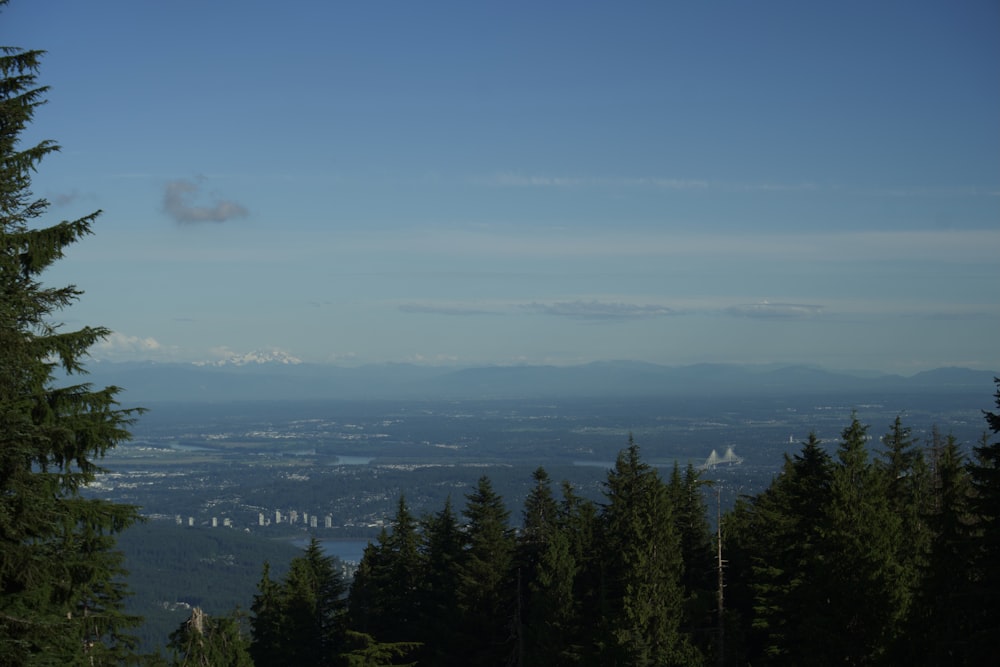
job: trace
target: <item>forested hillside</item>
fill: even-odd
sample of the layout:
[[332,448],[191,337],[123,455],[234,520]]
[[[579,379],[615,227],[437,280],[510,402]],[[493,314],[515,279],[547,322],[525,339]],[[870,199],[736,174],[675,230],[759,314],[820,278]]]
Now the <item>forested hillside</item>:
[[[710,532],[699,471],[675,467],[666,480],[642,460],[638,444],[630,440],[607,475],[602,502],[585,501],[567,484],[555,485],[543,468],[537,469],[518,530],[489,478],[483,476],[458,510],[450,499],[435,514],[417,519],[400,497],[392,526],[368,547],[353,581],[347,581],[315,540],[279,579],[265,566],[252,605],[249,634],[240,639],[234,619],[216,619],[216,637],[226,645],[239,644],[258,665],[692,665],[703,664],[989,665],[998,647],[998,509],[1000,505],[1000,443],[985,434],[969,459],[953,437],[935,435],[930,442],[917,443],[900,417],[879,438],[855,418],[845,425],[840,442],[826,444],[811,436],[762,493],[741,499],[722,519],[719,533]],[[189,625],[173,637],[178,664],[194,664],[212,642],[192,643]],[[985,414],[991,432],[1000,432],[1000,414]]]

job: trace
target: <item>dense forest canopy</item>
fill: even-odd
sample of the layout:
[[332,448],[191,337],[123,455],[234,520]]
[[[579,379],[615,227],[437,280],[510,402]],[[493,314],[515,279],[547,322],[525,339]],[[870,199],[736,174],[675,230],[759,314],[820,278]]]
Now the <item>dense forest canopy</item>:
[[[638,445],[630,439],[607,476],[601,501],[581,499],[568,482],[556,486],[542,467],[535,471],[518,530],[487,476],[482,477],[457,510],[450,498],[439,511],[418,519],[400,496],[392,523],[367,549],[352,580],[330,564],[314,540],[283,578],[274,579],[265,565],[243,642],[256,664],[477,665],[917,664],[922,665],[989,665],[997,650],[997,542],[998,442],[985,434],[969,458],[955,438],[935,433],[929,443],[916,442],[902,418],[895,419],[878,438],[854,416],[829,449],[812,434],[785,463],[766,490],[741,499],[712,532],[709,527],[700,471],[676,466],[665,479],[642,459]],[[996,413],[985,413],[991,432],[997,433]]]

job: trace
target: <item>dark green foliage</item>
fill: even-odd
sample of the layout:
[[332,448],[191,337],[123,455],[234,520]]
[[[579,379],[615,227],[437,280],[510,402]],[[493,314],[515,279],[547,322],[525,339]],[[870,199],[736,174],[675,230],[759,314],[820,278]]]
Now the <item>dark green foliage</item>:
[[[723,521],[726,605],[725,634],[718,633],[718,573],[697,470],[675,466],[667,484],[642,460],[632,439],[608,473],[603,506],[583,500],[564,482],[562,501],[554,499],[548,474],[539,468],[524,505],[523,530],[514,540],[503,503],[485,477],[467,497],[465,530],[460,530],[449,505],[414,529],[402,501],[393,533],[385,533],[369,551],[352,591],[352,606],[387,593],[358,583],[375,583],[374,571],[397,572],[407,550],[411,531],[416,531],[423,585],[414,616],[424,645],[411,655],[419,665],[509,664],[532,665],[692,665],[716,660],[721,664],[801,665],[984,664],[995,654],[995,568],[991,564],[991,522],[996,516],[994,446],[984,437],[974,466],[966,466],[954,437],[936,448],[931,468],[900,418],[892,424],[873,460],[866,426],[853,416],[832,459],[812,433],[798,454],[786,457],[781,472],[764,492],[739,501]],[[363,638],[354,659],[404,660],[376,635]],[[396,590],[388,580],[375,587]]]
[[336,664],[344,645],[346,603],[345,598],[346,587],[341,574],[331,558],[323,555],[319,542],[314,537],[299,558],[293,559],[287,574],[280,582],[272,581],[267,564],[252,606],[251,626],[253,631],[251,654],[255,663],[274,667],[307,665],[319,667]]
[[383,530],[376,543],[367,547],[351,586],[350,605],[350,617],[353,628],[388,642],[414,641],[421,633],[420,620],[421,582],[424,571],[423,559],[419,549],[419,539],[416,520],[409,511],[404,498],[400,497],[391,533]]
[[619,454],[615,466],[609,473],[606,488],[607,503],[602,514],[602,585],[601,598],[603,621],[601,660],[607,665],[692,665],[694,652],[680,631],[683,603],[682,575],[683,566],[679,537],[675,529],[674,512],[668,490],[655,471],[640,460],[638,447],[630,438],[628,448]]
[[576,494],[571,484],[564,481],[562,485],[562,500],[560,504],[560,528],[567,541],[568,556],[575,570],[573,585],[574,608],[562,611],[573,615],[567,620],[565,653],[567,657],[562,664],[595,664],[597,645],[594,629],[596,619],[600,617],[601,597],[602,551],[600,547],[600,518],[597,504]]
[[800,664],[810,661],[813,653],[810,643],[814,627],[822,627],[825,620],[824,595],[818,584],[823,575],[821,535],[833,479],[833,463],[814,434],[810,434],[800,453],[786,458],[781,472],[764,492],[737,505],[724,522],[725,553],[730,563],[726,575],[730,634],[743,637],[746,653],[753,662],[764,661],[774,664]]
[[903,425],[901,417],[897,416],[887,434],[882,437],[883,450],[879,453],[881,461],[876,462],[876,470],[881,473],[885,487],[885,502],[899,522],[900,535],[895,550],[895,563],[898,567],[899,578],[895,586],[899,594],[899,622],[895,631],[895,645],[889,647],[889,655],[900,661],[913,662],[913,645],[906,636],[905,625],[912,623],[913,616],[918,613],[912,606],[927,570],[927,561],[931,546],[931,530],[928,522],[933,500],[931,475],[923,454],[912,437],[910,429]]
[[[975,591],[970,603],[976,611],[972,617],[969,637],[969,654],[972,661],[985,660],[996,656],[1000,643],[997,639],[1000,635],[1000,438],[991,442],[985,434],[980,444],[974,448],[975,462],[968,467],[972,490],[969,507],[975,521],[975,529],[972,536],[972,574]],[[996,436],[1000,434],[1000,409],[999,412],[983,412],[990,430]],[[996,378],[997,389],[995,399],[996,407],[1000,408],[1000,378]]]
[[199,606],[211,618],[219,617],[236,608],[248,609],[261,574],[261,560],[271,562],[271,572],[285,574],[292,559],[302,552],[288,541],[266,539],[238,530],[219,528],[214,529],[174,525],[173,521],[152,520],[131,528],[119,537],[118,545],[125,556],[125,565],[129,572],[128,580],[133,593],[126,603],[127,611],[144,617],[144,624],[135,629],[141,651],[147,652],[162,648],[168,636],[190,613],[190,607]]
[[549,476],[543,468],[538,468],[533,474],[535,485],[525,501],[523,528],[519,541],[517,563],[519,593],[518,606],[518,655],[523,663],[529,665],[550,665],[564,663],[572,659],[576,650],[569,638],[577,621],[578,605],[574,595],[574,581],[578,567],[571,551],[570,539],[560,516],[560,508],[553,495]]
[[505,663],[515,649],[511,641],[516,623],[516,581],[511,577],[515,544],[513,531],[509,525],[509,514],[501,497],[495,493],[488,477],[480,478],[475,490],[466,496],[467,503],[463,513],[467,521],[465,528],[465,550],[458,569],[457,597],[461,613],[466,664],[487,666]]
[[933,505],[926,518],[931,537],[931,544],[910,618],[910,634],[913,638],[913,655],[909,656],[914,664],[936,665],[967,664],[965,657],[968,647],[966,641],[974,608],[973,583],[970,579],[972,517],[969,513],[971,486],[964,458],[954,437],[949,437],[938,453]]
[[47,90],[35,84],[41,52],[0,47],[0,657],[3,665],[115,664],[131,659],[133,640],[125,633],[139,620],[123,614],[122,556],[115,550],[115,536],[138,519],[136,508],[79,496],[79,492],[100,470],[97,461],[112,447],[129,437],[127,429],[137,411],[117,409],[115,386],[97,390],[86,384],[56,387],[53,372],[59,366],[68,374],[83,373],[82,359],[89,348],[110,332],[97,326],[67,332],[50,319],[56,312],[74,302],[81,293],[74,287],[45,287],[39,276],[63,255],[65,248],[88,234],[98,213],[40,228],[32,226],[47,211],[48,201],[32,198],[29,179],[41,160],[59,147],[48,141],[22,148],[20,138]]
[[464,556],[464,538],[453,510],[450,497],[448,496],[441,511],[425,519],[422,523],[422,538],[420,547],[426,568],[420,597],[422,616],[422,640],[426,643],[423,652],[429,664],[440,665],[463,665],[462,655],[459,651],[460,639],[460,629],[456,621],[459,617],[458,586],[459,572]]
[[381,546],[387,538],[387,532],[383,529],[375,543],[370,542],[365,548],[351,583],[349,591],[348,614],[350,627],[362,633],[371,634],[380,630],[382,623],[389,621],[387,610],[382,605],[382,596],[378,587],[377,574],[385,569]]
[[168,647],[173,653],[173,664],[177,667],[255,667],[249,652],[249,640],[241,627],[242,615],[235,613],[229,616],[209,617],[197,607],[192,610],[192,616],[180,626],[170,637]]
[[904,568],[900,555],[903,539],[902,519],[887,502],[887,480],[871,463],[866,446],[868,427],[861,424],[855,417],[842,434],[842,441],[837,453],[839,463],[834,470],[829,506],[821,546],[826,559],[823,578],[815,583],[828,598],[823,610],[826,620],[823,628],[813,628],[816,638],[816,646],[831,662],[857,664],[882,659],[896,640],[906,611],[906,602],[909,595]]
[[348,630],[346,634],[346,650],[341,656],[341,663],[346,667],[409,667],[418,664],[409,659],[411,655],[421,647],[419,643],[398,642],[394,643],[380,643],[374,640],[370,635]]
[[996,593],[996,554],[990,555],[990,522],[1000,501],[996,485],[988,440],[975,449],[979,463],[967,466],[956,439],[932,436],[933,467],[928,465],[900,418],[895,420],[885,437],[878,461],[869,460],[867,428],[855,418],[843,432],[835,463],[830,461],[812,436],[800,455],[786,460],[783,470],[766,491],[738,504],[724,522],[729,565],[727,573],[730,636],[740,644],[726,650],[733,661],[757,664],[885,664],[968,665],[989,664],[996,656]]
[[684,591],[684,611],[682,627],[700,646],[707,649],[713,639],[715,626],[717,571],[713,537],[708,526],[702,488],[706,483],[694,466],[688,463],[682,476],[679,466],[675,463],[671,475],[668,488],[674,510],[674,520],[680,543],[681,555],[684,566],[680,582]]

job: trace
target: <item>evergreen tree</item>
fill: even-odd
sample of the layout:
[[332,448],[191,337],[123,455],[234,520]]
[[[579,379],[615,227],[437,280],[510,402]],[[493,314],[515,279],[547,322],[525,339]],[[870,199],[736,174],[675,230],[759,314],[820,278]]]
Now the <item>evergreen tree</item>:
[[512,571],[515,543],[513,531],[509,526],[509,513],[501,497],[494,492],[489,478],[484,476],[479,479],[476,490],[466,496],[467,503],[463,513],[467,520],[465,536],[466,550],[460,566],[457,592],[460,612],[464,621],[464,640],[461,645],[466,647],[466,664],[490,666],[506,663],[515,648],[511,642],[516,621],[516,582],[512,581]]
[[[827,623],[825,594],[819,584],[824,578],[824,558],[821,549],[822,532],[830,499],[833,463],[814,433],[810,433],[800,453],[790,457],[786,455],[782,471],[767,489],[741,508],[747,510],[742,525],[736,526],[740,539],[730,540],[730,581],[737,580],[732,587],[737,594],[730,607],[740,611],[743,619],[749,618],[752,631],[749,639],[748,658],[755,663],[758,659],[773,664],[801,664],[815,661],[812,633]],[[749,580],[752,602],[744,594],[741,607],[740,584]]]
[[971,530],[972,518],[969,512],[971,485],[964,457],[954,437],[950,435],[938,452],[934,503],[927,519],[932,537],[924,574],[910,620],[910,633],[914,650],[909,662],[924,665],[952,665],[971,664],[967,658],[969,648],[966,640],[969,634],[971,616],[974,612],[975,597],[971,565]]
[[[931,538],[927,517],[931,511],[932,487],[930,471],[920,450],[911,435],[911,430],[903,425],[901,417],[897,416],[887,434],[882,438],[883,450],[880,454],[882,459],[876,466],[883,476],[887,505],[898,518],[901,532],[895,553],[900,576],[898,583],[901,619],[911,615],[911,606],[925,573]],[[911,661],[913,643],[909,637],[901,633],[898,637],[898,645],[893,649],[897,660]]]
[[421,551],[426,568],[421,591],[421,638],[424,643],[422,654],[429,664],[445,666],[460,666],[465,664],[460,649],[461,628],[459,623],[458,584],[464,557],[464,538],[449,495],[442,510],[423,520]]
[[89,348],[110,332],[97,326],[66,332],[50,318],[82,294],[74,287],[45,287],[39,276],[62,256],[67,247],[88,234],[99,212],[43,228],[33,226],[48,208],[48,201],[34,198],[30,190],[31,175],[42,159],[59,148],[49,140],[22,148],[21,137],[47,90],[35,83],[42,52],[0,46],[0,655],[6,665],[37,665],[116,664],[131,659],[133,642],[126,632],[139,621],[123,614],[122,558],[115,548],[115,536],[139,518],[135,507],[81,497],[79,492],[101,472],[97,460],[129,436],[127,429],[136,412],[117,408],[117,387],[96,389],[87,384],[56,387],[55,369],[60,368],[69,375],[83,373],[82,360]]
[[347,630],[346,635],[346,649],[341,655],[343,667],[412,667],[418,663],[410,660],[412,654],[420,648],[420,644],[407,642],[383,643],[377,642],[369,635],[351,630]]
[[615,466],[609,473],[605,493],[607,500],[602,516],[602,602],[604,609],[605,628],[603,634],[602,663],[609,665],[691,665],[699,660],[680,632],[683,603],[681,551],[668,490],[654,470],[640,460],[639,449],[630,436],[628,448],[618,454]]
[[[567,556],[564,561],[558,551],[550,555],[553,581],[549,586],[556,595],[548,597],[551,601],[557,599],[562,586],[560,579],[566,576],[571,566],[573,571],[572,598],[574,607],[561,609],[560,614],[550,617],[566,631],[561,664],[598,664],[595,630],[602,610],[601,600],[602,550],[599,542],[600,528],[600,516],[595,503],[576,494],[569,482],[564,481],[562,485],[562,498],[559,508],[559,532],[567,542]],[[553,545],[554,550],[561,549],[559,545]]]
[[365,547],[360,561],[350,584],[348,600],[348,614],[349,626],[355,631],[368,635],[373,635],[381,631],[385,610],[381,607],[382,600],[377,580],[377,573],[384,569],[382,546],[387,538],[387,532],[383,528],[375,542],[369,542]]
[[758,636],[752,635],[752,626],[754,614],[753,571],[753,545],[757,537],[754,532],[751,498],[743,496],[737,498],[733,508],[722,516],[721,529],[725,560],[725,604],[724,625],[725,640],[723,664],[754,664],[762,662],[750,657],[762,654]]
[[173,666],[178,667],[255,667],[249,653],[249,641],[241,632],[239,615],[216,617],[209,617],[198,607],[194,607],[191,618],[182,623],[176,631],[171,634],[168,646],[174,654]]
[[579,605],[574,596],[574,582],[578,570],[576,562],[571,553],[570,540],[564,531],[554,531],[540,553],[534,577],[528,587],[528,611],[524,614],[527,629],[523,664],[540,666],[577,664],[582,658],[580,643],[575,633],[580,624]]
[[416,641],[421,631],[421,583],[424,573],[416,520],[409,511],[403,496],[399,500],[391,531],[382,530],[375,545],[368,544],[352,584],[348,603],[352,627],[386,642]]
[[839,462],[834,471],[822,545],[826,565],[823,578],[814,583],[829,600],[825,607],[827,620],[810,628],[814,650],[832,663],[857,665],[885,660],[901,629],[906,609],[907,581],[899,556],[903,536],[901,519],[887,504],[885,478],[870,462],[867,447],[867,428],[854,416],[850,425],[844,429],[837,454]]
[[716,605],[716,588],[717,580],[716,557],[712,538],[707,521],[707,512],[701,489],[707,482],[701,479],[700,473],[692,464],[687,465],[682,476],[678,463],[675,462],[668,485],[668,489],[674,509],[674,520],[680,543],[683,571],[681,579],[685,598],[683,627],[685,632],[695,637],[699,646],[706,647],[710,644],[715,626],[713,615]]
[[420,601],[420,589],[424,568],[419,548],[419,537],[416,518],[409,511],[404,497],[400,496],[395,517],[392,523],[392,531],[383,547],[383,557],[387,562],[385,577],[376,579],[380,583],[386,599],[382,606],[389,611],[393,622],[383,635],[377,635],[380,640],[391,642],[407,641],[412,642],[419,639]]
[[577,569],[571,550],[570,540],[560,522],[560,508],[552,492],[550,479],[544,468],[539,468],[532,474],[536,485],[529,493],[525,503],[523,518],[523,528],[518,547],[519,619],[519,662],[528,665],[550,665],[569,664],[577,658],[570,636],[576,622],[577,604],[574,598],[574,581]]
[[[972,489],[970,509],[975,521],[971,553],[976,596],[971,602],[976,612],[973,617],[970,637],[970,655],[973,661],[987,660],[995,657],[1000,643],[996,640],[1000,635],[1000,439],[996,439],[991,443],[985,433],[980,444],[974,448],[975,462],[968,467]],[[1000,412],[983,412],[990,430],[995,436],[1000,433]],[[1000,409],[1000,378],[995,378],[997,389],[995,396],[996,407]]]
[[267,564],[252,607],[251,623],[253,634],[250,651],[255,663],[275,667],[308,665],[318,667],[336,665],[344,648],[346,603],[344,578],[332,559],[324,555],[318,541],[313,537],[302,555],[292,560],[288,573],[281,582],[271,581]]
[[283,664],[284,646],[283,612],[280,596],[280,584],[270,578],[270,564],[265,560],[261,579],[251,606],[251,616],[250,621],[252,633],[250,652],[254,663],[258,665],[272,665],[279,666]]

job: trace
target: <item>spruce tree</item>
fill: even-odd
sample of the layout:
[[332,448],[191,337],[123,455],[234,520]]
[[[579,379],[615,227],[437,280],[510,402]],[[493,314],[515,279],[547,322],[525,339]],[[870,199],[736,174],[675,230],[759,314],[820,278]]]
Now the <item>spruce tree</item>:
[[172,664],[177,667],[255,667],[249,652],[249,641],[240,628],[241,615],[235,613],[229,616],[209,617],[199,607],[195,607],[190,618],[182,623],[170,636],[168,647],[174,654]]
[[406,505],[405,498],[400,496],[391,531],[382,530],[376,543],[367,546],[352,583],[348,604],[352,628],[371,635],[380,641],[393,642],[413,642],[419,638],[421,629],[421,582],[424,573],[416,521]]
[[116,387],[95,388],[85,383],[58,386],[57,368],[69,376],[82,373],[86,351],[110,332],[102,327],[87,327],[67,332],[52,317],[82,294],[75,286],[51,287],[41,284],[41,274],[64,254],[66,248],[90,233],[98,213],[44,227],[35,226],[48,209],[48,202],[31,194],[31,176],[43,159],[59,149],[51,140],[23,147],[20,139],[47,91],[35,82],[43,52],[0,46],[0,652],[6,665],[35,665],[116,664],[129,659],[133,643],[126,631],[138,621],[123,613],[122,557],[115,549],[115,536],[138,519],[137,508],[82,496],[81,491],[101,470],[98,461],[111,449],[129,437],[127,429],[137,411],[118,409]]
[[903,540],[902,521],[887,503],[886,481],[870,460],[867,448],[867,428],[854,416],[850,425],[844,429],[831,484],[831,495],[824,528],[822,550],[827,562],[823,577],[814,583],[828,600],[825,609],[827,620],[811,629],[813,648],[827,660],[841,664],[867,664],[885,660],[902,627],[908,594],[906,573],[900,561],[900,551]]
[[[904,426],[901,417],[897,415],[887,434],[882,437],[883,450],[880,454],[881,459],[876,466],[883,476],[886,503],[899,520],[901,533],[896,550],[896,563],[899,567],[900,578],[897,585],[901,603],[900,616],[904,618],[911,615],[911,607],[925,573],[931,538],[927,518],[931,511],[932,489],[930,470],[908,427]],[[898,660],[904,660],[911,652],[913,643],[910,637],[900,633],[894,652]]]
[[520,663],[527,665],[547,665],[570,664],[577,656],[577,650],[572,646],[571,634],[576,625],[578,606],[574,596],[574,583],[577,567],[571,552],[570,539],[561,524],[559,506],[551,490],[551,481],[544,468],[539,468],[532,474],[536,486],[528,493],[523,514],[523,528],[519,540],[517,561],[519,590],[519,649]]
[[[786,458],[781,472],[767,489],[745,505],[739,505],[732,518],[737,539],[730,540],[731,578],[735,604],[729,606],[749,621],[752,629],[748,641],[748,657],[754,663],[761,659],[772,664],[798,664],[817,661],[811,644],[816,628],[822,628],[828,623],[826,595],[821,586],[824,569],[821,536],[830,499],[833,463],[814,433],[810,433],[799,454]],[[745,591],[747,583],[752,594],[752,603]]]
[[716,591],[717,577],[716,556],[707,520],[707,512],[702,493],[702,487],[708,484],[691,464],[687,464],[682,475],[679,466],[675,461],[668,486],[674,509],[674,520],[680,543],[683,566],[681,581],[685,599],[683,629],[695,639],[697,644],[704,647],[709,645],[714,634],[715,621],[713,614],[717,605]]
[[909,628],[914,650],[910,662],[924,665],[969,664],[967,638],[970,633],[970,618],[977,612],[975,586],[972,578],[971,537],[972,518],[969,512],[971,485],[965,459],[954,437],[950,435],[938,452],[934,489],[934,502],[927,519],[931,534],[930,550],[910,618]]
[[386,612],[382,607],[382,596],[378,586],[378,573],[384,570],[382,546],[387,538],[387,531],[383,528],[375,542],[369,542],[365,547],[349,587],[348,604],[348,621],[351,629],[364,634],[375,635],[381,631]]
[[513,579],[511,566],[513,562],[515,543],[513,531],[509,525],[509,513],[502,498],[493,489],[489,478],[484,476],[479,479],[476,489],[466,496],[467,503],[463,513],[467,520],[465,536],[466,548],[459,571],[458,592],[459,610],[463,618],[464,638],[462,645],[466,647],[466,664],[489,666],[506,663],[514,650],[511,640],[516,619],[516,583]]
[[[983,411],[990,431],[995,435],[992,443],[985,433],[978,447],[974,447],[975,461],[968,467],[972,486],[970,508],[975,520],[975,530],[973,536],[972,566],[976,584],[976,596],[972,603],[977,611],[974,615],[969,640],[973,661],[989,659],[996,656],[998,648],[997,638],[1000,634],[1000,438],[995,438],[1000,432],[1000,410],[994,412]],[[996,385],[995,404],[1000,409],[1000,378],[995,378]]]
[[429,665],[458,666],[465,664],[460,651],[460,639],[461,629],[456,621],[459,617],[458,593],[460,573],[464,559],[464,538],[449,495],[442,510],[422,520],[422,539],[420,548],[426,568],[421,589],[421,638],[425,644],[423,651]]
[[250,623],[252,634],[252,639],[249,650],[255,665],[283,665],[285,630],[282,625],[284,621],[281,596],[280,583],[270,577],[270,562],[264,561],[262,575],[252,602]]
[[267,563],[253,603],[251,622],[253,635],[250,652],[255,663],[275,667],[308,665],[312,667],[324,667],[338,664],[341,654],[348,650],[345,643],[346,585],[334,559],[324,555],[318,541],[312,537],[302,556],[293,559],[287,574],[279,583],[271,580]]
[[[602,558],[600,542],[600,519],[597,504],[578,495],[567,480],[562,485],[562,499],[559,505],[559,533],[566,537],[568,554],[562,565],[566,570],[572,565],[573,573],[572,597],[574,604],[572,608],[563,610],[562,614],[571,614],[565,621],[566,646],[563,651],[565,659],[561,664],[596,664],[596,639],[594,631],[601,613],[601,580]],[[554,563],[558,563],[559,554],[555,553],[551,556]],[[552,587],[558,587],[555,574]]]
[[683,567],[679,537],[675,529],[674,512],[667,488],[654,469],[641,461],[638,448],[630,435],[628,448],[619,453],[614,468],[609,472],[605,492],[607,503],[602,514],[602,601],[605,624],[602,640],[601,662],[610,665],[689,665],[697,662],[697,656],[680,631],[683,603],[682,573]]

